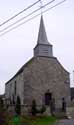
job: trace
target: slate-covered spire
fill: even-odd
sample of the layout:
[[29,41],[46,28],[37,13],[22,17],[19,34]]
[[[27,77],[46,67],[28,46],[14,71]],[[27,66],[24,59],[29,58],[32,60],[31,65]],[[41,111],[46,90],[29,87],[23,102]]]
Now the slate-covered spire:
[[52,57],[52,55],[53,57],[52,46],[48,41],[46,33],[44,24],[42,14],[41,16],[40,25],[39,30],[37,43],[36,47],[34,49],[34,56],[43,56]]
[[46,33],[44,24],[43,17],[41,14],[41,19],[40,24],[38,36],[37,44],[49,44]]

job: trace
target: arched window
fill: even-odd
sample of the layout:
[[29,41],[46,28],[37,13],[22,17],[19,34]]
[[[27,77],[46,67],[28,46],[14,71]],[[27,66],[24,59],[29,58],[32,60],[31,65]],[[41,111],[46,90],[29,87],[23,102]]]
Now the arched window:
[[45,105],[50,105],[50,102],[52,98],[52,93],[48,92],[46,92],[45,95]]
[[15,80],[15,82],[14,93],[16,96],[16,84],[17,84]]
[[15,104],[15,97],[13,93],[13,104]]

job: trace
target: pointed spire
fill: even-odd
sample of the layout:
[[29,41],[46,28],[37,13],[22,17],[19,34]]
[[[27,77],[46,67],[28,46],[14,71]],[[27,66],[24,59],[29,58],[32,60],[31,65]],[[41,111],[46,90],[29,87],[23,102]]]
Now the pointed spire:
[[46,33],[44,24],[42,14],[41,17],[40,24],[38,36],[37,44],[34,49],[34,56],[40,56],[53,57],[53,53],[52,46],[48,41]]
[[40,24],[38,36],[37,44],[49,44],[46,33],[44,24],[43,20],[43,16],[41,14],[41,19]]

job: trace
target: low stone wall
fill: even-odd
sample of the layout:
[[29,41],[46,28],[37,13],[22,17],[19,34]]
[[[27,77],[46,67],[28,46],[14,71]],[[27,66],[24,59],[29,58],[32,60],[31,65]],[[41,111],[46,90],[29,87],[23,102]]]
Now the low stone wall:
[[[60,108],[55,107],[54,111],[52,108],[52,112],[50,106],[46,106],[46,110],[42,115],[50,116],[51,115],[51,111],[53,115],[57,115],[62,114],[63,116],[64,113],[68,115],[66,116],[71,116],[69,115],[73,113],[74,115],[73,111],[74,113],[74,106],[73,108],[71,107],[67,107],[67,112],[62,112],[61,106]],[[21,114],[24,115],[32,115],[31,111],[31,107],[33,106],[29,105],[21,105]],[[11,114],[15,114],[15,105],[9,105],[8,108],[8,112],[13,113]],[[43,105],[37,105],[37,109],[40,110],[42,106]],[[40,115],[40,113],[37,113],[37,115]]]
[[[29,105],[21,105],[21,114],[24,115],[32,115],[31,111],[31,107],[33,106]],[[7,109],[9,113],[14,114],[15,114],[15,105],[8,105],[8,108]],[[46,106],[46,111],[41,115],[51,115],[50,110],[50,106]],[[37,105],[37,109],[40,110],[42,106],[43,105]],[[38,112],[37,115],[39,114]]]
[[74,107],[70,106],[72,107],[67,107],[67,114],[68,118],[74,118]]

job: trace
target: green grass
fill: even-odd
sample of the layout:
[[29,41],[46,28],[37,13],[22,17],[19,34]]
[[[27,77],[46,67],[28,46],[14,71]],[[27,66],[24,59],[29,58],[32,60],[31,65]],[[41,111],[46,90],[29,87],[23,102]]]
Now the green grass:
[[48,117],[44,116],[42,117],[33,117],[23,118],[22,121],[25,120],[24,122],[25,122],[29,125],[52,125],[56,122],[56,118],[51,116]]
[[20,120],[19,124],[17,123],[14,124],[13,120],[14,122],[14,117],[8,120],[8,121],[7,125],[54,125],[54,123],[58,120],[54,117],[50,116],[40,116],[32,117],[22,116],[18,118],[20,119],[19,122]]
[[37,119],[32,121],[32,124],[35,125],[48,125],[54,123],[55,123],[56,119],[52,117],[43,117],[41,118],[37,118]]

